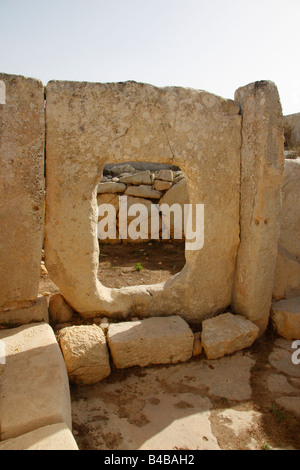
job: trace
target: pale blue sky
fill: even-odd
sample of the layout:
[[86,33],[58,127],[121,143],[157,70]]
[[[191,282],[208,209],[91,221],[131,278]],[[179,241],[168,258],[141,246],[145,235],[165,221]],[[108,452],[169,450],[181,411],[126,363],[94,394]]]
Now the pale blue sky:
[[300,112],[300,0],[58,0],[0,0],[0,72],[19,74],[40,79],[46,84],[50,79],[102,82],[134,80],[160,86],[174,85],[206,90],[226,98],[233,98],[236,88],[257,80],[271,80],[275,82],[279,91],[284,114]]

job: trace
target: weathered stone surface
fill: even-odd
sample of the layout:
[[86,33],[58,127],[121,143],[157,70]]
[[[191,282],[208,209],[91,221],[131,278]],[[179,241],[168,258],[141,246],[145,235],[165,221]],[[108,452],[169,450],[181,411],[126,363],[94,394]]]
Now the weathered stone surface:
[[[46,114],[47,178],[45,242],[45,263],[51,278],[70,305],[83,316],[94,318],[97,314],[117,318],[128,318],[135,310],[139,317],[180,314],[189,320],[200,323],[203,318],[214,315],[230,304],[236,257],[239,241],[239,227],[241,118],[239,106],[233,102],[202,91],[174,87],[160,88],[135,82],[101,84],[95,83],[53,82],[48,83],[46,90],[47,101]],[[203,249],[186,251],[186,264],[183,270],[165,283],[152,286],[137,286],[113,289],[104,286],[98,281],[99,252],[97,236],[97,184],[101,177],[104,167],[110,160],[116,163],[155,161],[160,164],[170,164],[180,167],[186,176],[191,204],[204,204],[207,217],[205,221],[205,239]]]
[[19,76],[0,74],[0,80],[5,86],[5,99],[0,105],[0,127],[1,131],[0,148],[0,272],[4,274],[0,276],[0,311],[30,306],[30,302],[37,300],[43,232],[44,174],[44,87],[40,81]]
[[6,353],[6,363],[3,368],[0,378],[1,401],[0,406],[0,420],[1,424],[0,441],[16,437],[41,427],[57,423],[64,422],[71,430],[71,406],[68,377],[64,361],[53,331],[48,324],[31,324],[25,326],[0,331],[0,340],[4,342]]
[[300,259],[298,259],[289,252],[282,248],[279,244],[278,249],[274,278],[273,295],[273,299],[278,300],[291,297],[300,295]]
[[285,300],[281,300],[272,304],[272,312],[271,316],[272,318],[273,324],[279,335],[287,339],[293,340],[300,339],[300,297],[296,297]]
[[134,167],[129,164],[124,164],[126,165],[117,165],[110,168],[110,170],[113,174],[118,176],[122,174],[123,173],[128,173],[132,174],[136,171]]
[[105,182],[103,183],[101,182],[98,184],[97,191],[98,194],[111,193],[122,193],[125,191],[126,187],[127,186],[122,183],[121,183],[110,181],[112,182]]
[[200,332],[196,332],[198,333],[194,333],[194,339],[193,352],[193,356],[195,356],[200,355],[202,351],[201,334]]
[[158,181],[159,180],[171,182],[173,181],[173,174],[172,170],[164,169],[165,170],[160,170],[157,176]]
[[297,289],[300,294],[300,158],[293,160],[285,160],[282,184],[282,203],[280,219],[280,232],[278,246],[278,252],[276,264],[273,293],[273,297],[278,299],[297,294]]
[[279,232],[280,191],[283,167],[283,134],[282,113],[277,88],[272,82],[263,81],[250,84],[237,90],[235,94],[235,100],[240,105],[243,118],[241,160],[241,241],[238,253],[232,304],[235,312],[244,315],[259,326],[261,335],[265,330],[268,323],[271,302]]
[[271,365],[279,371],[284,373],[284,374],[294,378],[300,378],[300,371],[299,364],[294,364],[292,361],[292,355],[297,351],[292,348],[292,344],[291,340],[289,340],[282,338],[277,338],[274,342],[274,347],[268,358]]
[[110,204],[115,208],[116,212],[116,214],[118,214],[119,208],[119,195],[109,193],[107,194],[98,194],[97,198],[97,202],[98,206],[102,204]]
[[284,375],[276,374],[271,374],[268,376],[267,387],[268,385],[268,390],[272,393],[282,393],[286,394],[297,393],[297,388],[292,386]]
[[71,321],[73,316],[74,312],[73,308],[67,303],[61,294],[55,294],[50,298],[49,305],[49,312],[50,318],[52,322],[59,323],[67,323]]
[[143,172],[138,172],[132,175],[126,176],[121,177],[120,180],[121,183],[135,185],[151,185],[152,181],[151,176],[151,174],[149,170],[147,170]]
[[69,428],[63,423],[59,423],[40,428],[12,439],[9,439],[0,443],[0,450],[41,450],[45,451],[54,450],[78,450],[77,444]]
[[137,186],[130,186],[126,188],[125,194],[129,196],[133,196],[152,199],[160,199],[162,195],[162,193],[161,192],[154,189],[150,186],[146,185],[141,185]]
[[9,325],[10,327],[14,325],[18,326],[22,324],[27,324],[35,322],[42,322],[49,323],[48,303],[45,296],[39,296],[36,301],[32,303],[32,305],[25,308],[22,308],[6,311],[0,313],[0,325]]
[[294,113],[296,114],[292,114],[284,116],[284,132],[285,136],[286,144],[288,148],[295,148],[299,147],[300,149],[300,113]]
[[280,406],[290,413],[294,414],[298,417],[300,418],[300,398],[299,396],[295,397],[290,396],[288,397],[283,397],[276,399],[277,404]]
[[169,181],[164,181],[156,180],[154,183],[154,189],[160,191],[164,191],[170,189],[172,187],[172,183],[168,182]]
[[88,384],[94,384],[107,377],[111,372],[110,368],[108,351],[105,336],[101,328],[96,325],[83,325],[77,326],[67,327],[59,331],[59,341],[65,361],[70,381],[79,385]]
[[[181,208],[182,214],[184,214],[184,204],[189,204],[189,196],[188,191],[187,184],[185,179],[181,179],[181,180],[170,188],[159,201],[160,207],[162,204],[166,204],[170,207],[175,204],[179,204]],[[171,217],[169,226],[171,238],[174,238],[174,219],[175,218]],[[182,217],[182,235],[183,233],[182,239],[184,239],[184,217]]]
[[257,338],[259,331],[258,327],[250,321],[242,316],[229,313],[225,313],[214,318],[203,321],[202,326],[201,342],[206,355],[208,359],[215,359],[251,346]]
[[181,179],[181,180],[169,189],[161,199],[160,204],[165,203],[169,205],[170,206],[176,203],[180,204],[182,208],[184,204],[188,204],[189,202],[189,198],[187,184],[185,179]]
[[280,228],[279,245],[285,249],[298,260],[300,260],[300,158],[293,160],[285,160],[284,165],[284,169],[282,183],[282,206],[280,216]]
[[107,336],[108,343],[115,366],[120,369],[127,368],[135,365],[144,366],[151,364],[164,364],[182,362],[187,360],[191,357],[193,352],[194,336],[187,323],[180,316],[172,316],[165,318],[151,318],[139,321],[115,323],[110,324]]

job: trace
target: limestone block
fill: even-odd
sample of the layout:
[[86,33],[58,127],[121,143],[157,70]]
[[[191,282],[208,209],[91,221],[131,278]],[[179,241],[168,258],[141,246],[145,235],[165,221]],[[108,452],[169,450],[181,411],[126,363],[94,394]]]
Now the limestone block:
[[[174,87],[159,88],[151,85],[133,82],[117,83],[86,83],[51,81],[46,88],[46,124],[47,179],[45,239],[45,264],[51,278],[69,304],[85,318],[93,318],[98,315],[114,318],[130,318],[133,311],[141,318],[152,316],[183,315],[188,321],[201,323],[202,319],[213,315],[230,305],[239,236],[241,116],[239,106],[234,102],[203,91]],[[98,280],[99,252],[97,233],[97,186],[107,163],[122,164],[129,162],[139,162],[143,165],[150,161],[180,167],[185,174],[191,204],[205,204],[205,239],[203,248],[186,250],[186,264],[181,272],[164,283],[148,286],[133,286],[116,289],[106,287]]]
[[110,368],[109,357],[105,336],[102,329],[96,325],[82,325],[63,328],[59,333],[59,342],[62,350],[68,373],[69,378],[71,382],[81,385],[86,384],[94,384],[107,377],[111,372]]
[[63,423],[59,423],[40,428],[25,434],[0,442],[0,450],[38,450],[42,451],[57,450],[78,450],[77,444],[69,428]]
[[274,279],[273,294],[273,298],[276,300],[292,297],[300,295],[300,259],[295,257],[288,251],[284,249],[279,245],[278,248],[275,271]]
[[44,112],[44,87],[40,81],[19,76],[0,74],[0,82],[5,84],[5,101],[0,103],[0,127],[1,131],[0,152],[0,272],[6,274],[0,276],[0,310],[15,309],[28,306],[37,299],[43,234],[44,182],[44,135],[45,131]]
[[101,181],[98,185],[97,189],[97,193],[99,194],[110,193],[122,193],[125,191],[126,187],[127,186],[122,183],[114,182],[107,182],[101,183]]
[[280,232],[274,280],[273,295],[273,299],[278,299],[287,298],[291,296],[300,295],[300,158],[293,160],[285,160],[282,184],[282,204],[280,218]]
[[0,325],[16,326],[23,325],[35,322],[42,322],[49,323],[49,319],[48,304],[47,299],[43,296],[39,296],[36,301],[29,306],[25,308],[21,308],[7,311],[0,312]]
[[259,326],[261,335],[265,330],[268,323],[272,295],[279,231],[280,194],[283,166],[283,124],[281,106],[277,89],[273,82],[259,81],[238,89],[235,94],[235,101],[240,104],[243,118],[241,160],[241,210],[240,214],[241,240],[238,253],[232,304],[235,312],[245,316]]
[[170,188],[164,195],[161,199],[160,204],[165,203],[169,205],[170,206],[176,203],[180,204],[183,207],[184,204],[188,204],[189,202],[189,198],[187,184],[185,179],[181,179],[181,180]]
[[142,367],[152,364],[163,364],[183,362],[191,358],[193,352],[194,336],[187,323],[179,316],[166,317],[166,318],[157,317],[138,321],[114,323],[110,324],[107,336],[108,343],[115,366],[119,369],[126,368],[137,365]]
[[142,172],[138,172],[132,175],[126,176],[124,176],[120,178],[120,182],[125,184],[132,185],[151,185],[152,181],[151,178],[151,174],[149,170],[147,170]]
[[154,182],[154,189],[158,190],[159,191],[165,191],[171,188],[173,184],[167,181],[163,181],[157,180]]
[[285,300],[281,300],[277,302],[273,303],[271,316],[274,327],[276,329],[280,336],[290,340],[295,340],[300,339],[300,297],[296,297]]
[[57,323],[66,323],[71,322],[74,312],[73,308],[67,303],[61,294],[55,294],[50,298],[49,305],[49,315],[52,322]]
[[300,261],[300,158],[293,160],[284,160],[284,169],[282,183],[282,205],[280,213],[280,226],[279,245]]
[[110,204],[114,207],[116,211],[116,215],[118,214],[119,208],[119,195],[109,193],[105,194],[106,193],[102,194],[98,194],[97,198],[97,202],[98,206],[102,204]]
[[[179,204],[181,208],[182,214],[183,216],[184,212],[184,204],[189,204],[189,196],[188,191],[187,184],[185,179],[181,179],[181,180],[172,186],[164,195],[159,202],[160,205],[167,204],[170,208],[175,204]],[[170,232],[171,238],[174,238],[174,220],[173,215],[168,222],[165,218],[165,223],[168,223]],[[182,234],[184,234],[184,221],[184,217],[182,217]],[[182,237],[184,240],[184,235]]]
[[128,186],[125,192],[126,195],[146,198],[153,199],[160,199],[162,195],[162,193],[152,188],[152,186],[144,185],[141,185],[137,186]]
[[292,148],[300,148],[300,113],[294,113],[296,114],[292,114],[284,116],[284,127],[285,141],[287,148],[291,149]]
[[157,176],[158,181],[159,180],[171,182],[173,181],[173,171],[169,169],[162,169],[164,170],[160,170]]
[[68,377],[64,361],[53,331],[48,324],[31,324],[16,328],[4,330],[0,330],[0,340],[4,342],[6,354],[6,364],[2,366],[0,381],[1,398],[0,407],[0,417],[1,427],[0,440],[4,440],[19,436],[41,427],[57,423],[63,422],[71,429],[72,425],[71,414],[71,404]]
[[227,354],[231,354],[242,349],[249,347],[254,343],[259,333],[259,328],[249,320],[242,316],[225,313],[214,318],[203,321],[202,326],[201,342],[206,355],[208,359],[214,359],[222,357]]
[[201,335],[201,333],[199,332],[195,333],[194,334],[194,339],[193,352],[193,356],[197,356],[201,354],[202,350]]
[[114,175],[118,176],[122,174],[123,173],[128,173],[132,174],[136,171],[134,167],[129,164],[125,164],[123,165],[117,165],[110,168],[110,170]]

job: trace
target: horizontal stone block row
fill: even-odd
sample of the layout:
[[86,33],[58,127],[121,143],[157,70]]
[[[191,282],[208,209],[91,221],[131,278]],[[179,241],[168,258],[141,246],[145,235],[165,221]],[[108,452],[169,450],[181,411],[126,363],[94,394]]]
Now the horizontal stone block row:
[[[148,241],[152,238],[159,240],[167,236],[162,234],[163,223],[161,214],[159,218],[158,226],[151,232],[151,208],[152,204],[167,204],[169,208],[174,204],[180,204],[183,215],[184,204],[189,204],[189,197],[185,178],[181,171],[164,170],[154,173],[147,171],[136,172],[132,174],[125,173],[123,176],[115,177],[110,180],[104,176],[105,182],[101,182],[98,186],[97,193],[97,202],[98,206],[105,204],[111,204],[114,208],[116,212],[116,235],[112,238],[108,238],[106,234],[107,226],[103,227],[98,226],[98,236],[101,241],[105,243],[119,243],[120,241],[134,243],[144,241]],[[124,240],[121,239],[119,228],[119,196],[127,196],[127,211],[134,204],[140,204],[144,205],[147,211],[147,220],[142,219],[142,225],[145,226],[144,222],[148,224],[148,233],[142,233],[138,239],[132,239],[128,233]],[[168,227],[167,233],[171,239],[175,238],[174,229],[174,220],[172,215],[170,221],[164,220]],[[178,238],[180,234],[176,233],[176,239],[184,240],[184,218],[182,214],[181,231],[181,236]],[[128,215],[127,220],[128,227],[133,218]],[[102,217],[98,216],[98,222]]]
[[70,381],[79,385],[97,383],[111,374],[110,355],[115,368],[123,369],[135,366],[143,367],[155,364],[169,364],[188,361],[192,356],[200,355],[203,349],[207,358],[215,359],[234,352],[251,346],[259,334],[259,328],[246,318],[230,313],[226,313],[215,318],[203,321],[202,333],[193,333],[189,326],[180,316],[160,317],[149,318],[142,320],[114,323],[105,326],[87,325],[65,327],[58,332],[58,340],[64,356]]

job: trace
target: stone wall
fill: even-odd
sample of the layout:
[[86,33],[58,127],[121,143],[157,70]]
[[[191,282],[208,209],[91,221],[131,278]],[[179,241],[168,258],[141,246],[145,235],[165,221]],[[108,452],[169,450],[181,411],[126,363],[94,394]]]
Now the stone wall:
[[[167,204],[171,206],[179,203],[183,214],[184,208],[184,204],[188,204],[189,200],[186,182],[182,171],[168,168],[157,170],[153,170],[156,166],[154,165],[147,170],[137,170],[129,164],[117,165],[108,170],[106,167],[104,170],[104,174],[97,188],[97,201],[98,205],[105,204],[112,204],[116,211],[117,227],[115,240],[107,236],[107,227],[104,232],[98,231],[98,236],[101,241],[105,243],[111,243],[126,242],[133,243],[147,241],[154,237],[156,241],[161,241],[163,236],[162,229],[163,224],[161,215],[159,215],[159,223],[156,231],[151,232],[151,208],[152,204]],[[118,229],[119,225],[119,196],[127,196],[127,206],[128,210],[133,204],[143,204],[147,210],[147,217],[148,233],[143,234],[137,239],[130,238],[130,235],[125,239],[120,238]],[[185,240],[183,222],[181,225],[181,236],[174,232],[174,220],[171,215],[168,226],[169,230],[164,233],[165,239],[170,235],[170,239]],[[128,225],[130,224],[132,217],[127,218]]]
[[[285,164],[282,213],[280,221],[280,195],[283,166],[283,123],[277,87],[271,82],[256,82],[236,91],[235,100],[228,100],[203,91],[173,87],[160,88],[134,82],[103,84],[52,81],[45,87],[37,80],[1,74],[0,78],[1,90],[0,110],[1,130],[0,138],[1,192],[1,235],[0,324],[13,324],[45,319],[47,314],[43,301],[37,297],[43,236],[44,168],[46,163],[45,220],[45,263],[51,277],[70,306],[84,318],[105,317],[124,319],[179,315],[191,324],[201,324],[204,320],[222,313],[228,306],[257,325],[261,335],[268,324],[272,293],[277,298],[287,297],[298,288],[298,253],[290,248],[298,245],[298,231],[294,225],[297,215],[287,214],[287,207],[297,207],[298,161]],[[108,193],[107,187],[118,188],[130,198],[159,203],[176,191],[181,184],[191,204],[205,204],[205,237],[203,249],[186,252],[186,264],[182,271],[163,284],[115,289],[105,288],[98,279],[99,251],[97,233],[99,201],[114,199],[119,193]],[[116,165],[137,162],[144,164],[153,161],[160,165],[171,165],[172,173],[144,167],[139,171],[124,171],[116,177],[106,165],[112,162]],[[281,285],[280,277],[285,267],[292,261],[296,281]],[[46,97],[46,115],[44,111],[44,92]],[[43,151],[46,129],[46,152]],[[277,249],[279,236],[280,244],[278,258]],[[293,196],[287,191],[293,186]],[[284,227],[279,235],[280,222]]]
[[295,152],[295,154],[299,153],[300,149],[300,113],[284,116],[284,127],[285,143],[285,147],[286,151],[290,151]]

